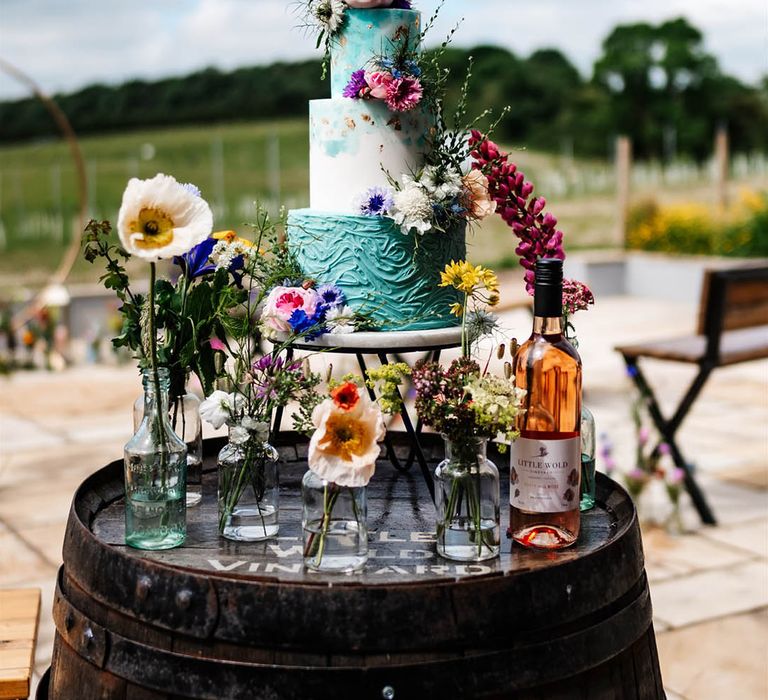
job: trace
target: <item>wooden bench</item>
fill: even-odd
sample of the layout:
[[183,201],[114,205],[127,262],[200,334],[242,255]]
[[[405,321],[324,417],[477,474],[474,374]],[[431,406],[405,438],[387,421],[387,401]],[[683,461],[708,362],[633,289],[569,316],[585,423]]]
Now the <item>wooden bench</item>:
[[[714,515],[693,475],[691,465],[684,458],[675,440],[675,434],[714,369],[747,361],[768,358],[768,267],[742,267],[734,269],[705,271],[696,335],[658,340],[618,347],[626,363],[628,372],[641,392],[647,397],[650,415],[661,436],[662,441],[668,444],[675,464],[685,472],[685,485],[703,522],[714,525],[716,521]],[[667,419],[662,414],[657,401],[638,363],[641,357],[695,364],[699,366],[699,371],[671,417]]]
[[0,700],[15,700],[28,698],[33,665],[40,609],[40,589],[2,589],[0,593]]

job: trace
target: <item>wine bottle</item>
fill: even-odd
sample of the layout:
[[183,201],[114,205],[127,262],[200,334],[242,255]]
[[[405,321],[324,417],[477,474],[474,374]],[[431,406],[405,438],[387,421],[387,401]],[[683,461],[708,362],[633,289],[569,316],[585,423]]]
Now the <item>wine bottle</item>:
[[512,444],[510,471],[510,536],[522,545],[547,549],[568,547],[578,539],[580,520],[580,483],[581,461],[580,431],[581,413],[581,361],[577,352],[564,335],[562,311],[562,260],[544,258],[537,261],[535,272],[534,317],[532,336],[519,348],[514,360],[513,369],[517,387],[527,391],[523,403],[526,411],[519,416],[520,437]]

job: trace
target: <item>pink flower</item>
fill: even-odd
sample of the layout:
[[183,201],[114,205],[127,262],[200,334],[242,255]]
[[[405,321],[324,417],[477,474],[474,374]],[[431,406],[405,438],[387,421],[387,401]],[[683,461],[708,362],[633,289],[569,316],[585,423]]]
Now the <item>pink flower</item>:
[[419,80],[410,76],[403,76],[405,77],[393,79],[387,86],[386,99],[386,103],[392,111],[405,112],[414,108],[421,100],[423,93],[423,89]]
[[469,213],[470,218],[477,220],[481,220],[495,212],[497,204],[490,198],[488,179],[478,170],[472,170],[461,179],[465,189],[466,203],[466,207]]
[[639,429],[638,435],[638,442],[642,447],[646,444],[650,436],[650,430],[644,426]]
[[[572,314],[579,310],[587,310],[589,305],[595,304],[594,296],[588,286],[574,279],[563,279],[563,305],[565,313]],[[557,238],[552,239],[557,243]]]
[[295,310],[301,309],[310,317],[314,314],[320,301],[319,294],[313,289],[305,289],[301,287],[285,287],[279,286],[272,289],[266,300],[262,316],[262,322],[269,330],[281,332],[288,332],[292,329],[288,321]]
[[226,347],[224,343],[218,338],[214,336],[210,338],[209,343],[211,348],[216,351],[226,351]]
[[664,442],[659,445],[658,449],[658,453],[663,456],[669,455],[671,453],[671,449],[669,445],[668,444]]
[[384,71],[374,71],[372,72],[365,72],[365,80],[370,90],[370,96],[379,99],[386,99],[388,87],[393,80],[392,74]]

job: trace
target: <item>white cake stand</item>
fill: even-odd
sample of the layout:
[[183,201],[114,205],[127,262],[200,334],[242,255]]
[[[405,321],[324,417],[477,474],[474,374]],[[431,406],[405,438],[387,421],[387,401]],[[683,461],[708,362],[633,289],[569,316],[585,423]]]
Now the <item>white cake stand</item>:
[[[438,362],[443,349],[461,347],[461,327],[452,327],[443,329],[367,332],[359,332],[347,334],[326,334],[312,341],[292,342],[286,346],[286,360],[291,361],[295,350],[312,350],[327,353],[355,354],[361,372],[364,377],[367,369],[364,355],[376,355],[382,366],[388,364],[390,355],[398,362],[402,361],[401,354],[412,352],[431,352],[431,360]],[[411,468],[415,460],[418,464],[431,495],[434,501],[434,483],[419,441],[422,426],[420,418],[414,426],[404,401],[400,414],[406,432],[410,440],[411,448],[407,459],[403,463],[397,456],[393,445],[387,434],[384,441],[388,459],[397,470],[405,472]],[[282,408],[277,408],[273,431],[279,433],[282,418]],[[276,345],[284,345],[288,336],[279,334],[269,340]],[[376,398],[372,389],[368,389],[372,401]]]

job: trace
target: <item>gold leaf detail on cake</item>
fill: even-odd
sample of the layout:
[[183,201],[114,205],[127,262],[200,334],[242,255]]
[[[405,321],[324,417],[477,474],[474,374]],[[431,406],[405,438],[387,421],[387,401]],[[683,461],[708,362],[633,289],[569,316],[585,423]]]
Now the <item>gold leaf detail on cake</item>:
[[369,114],[363,114],[362,117],[363,120],[367,122],[370,121],[373,123]]
[[400,118],[396,114],[387,121],[387,125],[392,126],[395,131],[401,131],[402,127]]
[[352,130],[356,128],[356,124],[354,120],[350,117],[345,117],[345,122],[348,128]]

